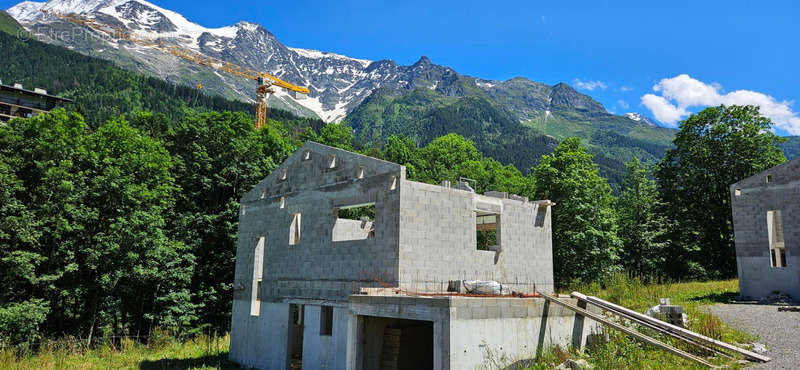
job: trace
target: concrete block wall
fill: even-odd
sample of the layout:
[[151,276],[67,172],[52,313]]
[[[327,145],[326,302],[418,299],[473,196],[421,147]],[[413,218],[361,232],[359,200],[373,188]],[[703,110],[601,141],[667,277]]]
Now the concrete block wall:
[[289,330],[289,304],[279,303],[261,302],[260,316],[250,316],[250,305],[234,305],[232,315],[236,319],[232,321],[230,351],[229,356],[230,360],[248,368],[269,369],[286,369],[289,364],[288,341],[287,334]]
[[[516,291],[531,292],[535,289],[551,292],[553,288],[550,207],[535,202],[482,195],[460,190],[405,180],[405,167],[395,164],[310,142],[301,148],[243,197],[241,203],[234,295],[235,304],[249,302],[253,296],[255,251],[259,238],[264,238],[261,300],[278,302],[287,299],[325,300],[343,302],[361,287],[395,286],[414,291],[444,291],[449,280],[497,280]],[[483,251],[476,248],[475,209],[501,213],[498,232],[499,250]],[[371,225],[363,227],[360,221],[337,219],[335,208],[375,202],[374,238],[365,238]],[[300,242],[290,245],[292,222],[300,224]],[[335,157],[335,166],[330,169],[331,159]]]
[[339,306],[333,307],[333,328],[330,336],[320,334],[320,325],[321,305],[305,305],[303,344],[303,367],[309,369],[345,370],[347,352],[349,320],[350,316],[347,306]]
[[[553,292],[553,278],[551,228],[551,207],[534,202],[490,197],[455,189],[410,181],[403,181],[401,186],[399,251],[400,261],[399,275],[401,288],[414,291],[441,291],[443,285],[446,290],[448,280],[496,280],[519,292],[532,292],[534,288],[549,292]],[[476,208],[494,211],[502,210],[498,234],[500,251],[485,251],[476,249],[476,236],[475,213]]]
[[[740,291],[741,296],[757,299],[768,295],[775,291],[785,292],[800,301],[800,161],[796,159],[731,185],[730,189]],[[786,267],[772,267],[771,262],[767,220],[767,211],[780,210],[782,214],[786,257]],[[770,182],[766,182],[769,174]]]

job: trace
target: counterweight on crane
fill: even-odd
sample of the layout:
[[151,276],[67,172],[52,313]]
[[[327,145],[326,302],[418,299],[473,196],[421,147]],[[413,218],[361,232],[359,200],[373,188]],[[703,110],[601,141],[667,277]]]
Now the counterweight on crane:
[[266,123],[269,96],[274,93],[273,86],[304,94],[309,94],[309,89],[289,83],[267,73],[254,71],[244,67],[212,57],[207,56],[185,48],[159,40],[154,41],[139,37],[129,32],[95,20],[75,14],[63,14],[46,10],[41,11],[45,13],[75,24],[85,26],[108,35],[113,38],[125,40],[142,46],[155,48],[192,62],[257,82],[255,116],[254,124],[257,129],[263,127]]

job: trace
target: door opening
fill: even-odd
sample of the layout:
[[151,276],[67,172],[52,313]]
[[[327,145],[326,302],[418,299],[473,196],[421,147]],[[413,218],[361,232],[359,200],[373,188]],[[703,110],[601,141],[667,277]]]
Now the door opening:
[[289,347],[290,369],[302,369],[303,345],[304,319],[304,305],[296,304],[290,304],[289,318]]

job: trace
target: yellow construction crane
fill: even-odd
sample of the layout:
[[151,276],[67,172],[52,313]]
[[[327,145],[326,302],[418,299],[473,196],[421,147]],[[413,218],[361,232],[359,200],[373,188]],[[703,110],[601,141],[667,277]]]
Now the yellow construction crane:
[[82,25],[106,34],[113,38],[125,40],[143,46],[155,48],[192,62],[258,82],[255,118],[255,128],[261,128],[266,124],[268,101],[269,96],[275,92],[271,87],[275,86],[299,93],[309,94],[309,89],[289,83],[267,73],[259,72],[228,62],[212,57],[206,56],[197,52],[172,44],[166,43],[162,40],[151,41],[137,36],[124,30],[72,13],[66,14],[45,10],[41,11],[45,13],[75,24]]

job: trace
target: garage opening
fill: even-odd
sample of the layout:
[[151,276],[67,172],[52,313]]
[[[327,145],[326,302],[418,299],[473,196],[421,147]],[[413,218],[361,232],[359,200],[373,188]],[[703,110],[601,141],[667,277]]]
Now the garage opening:
[[400,370],[433,369],[434,346],[433,335],[433,322],[427,321],[399,319],[364,316],[364,340],[360,341],[363,348],[363,369],[396,369]]

